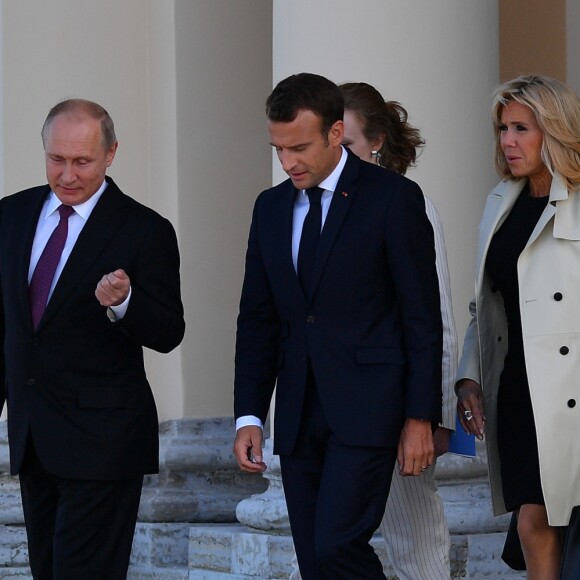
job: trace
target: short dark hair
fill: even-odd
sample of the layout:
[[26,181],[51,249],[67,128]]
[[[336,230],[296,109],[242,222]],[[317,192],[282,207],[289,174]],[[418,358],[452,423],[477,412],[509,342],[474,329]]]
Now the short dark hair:
[[299,73],[288,77],[278,83],[266,101],[266,113],[269,119],[274,122],[290,122],[294,121],[300,110],[310,110],[321,118],[321,130],[323,135],[327,136],[330,129],[335,122],[343,119],[344,113],[344,100],[341,92],[335,83],[322,76],[311,73]]
[[110,150],[117,141],[115,133],[114,124],[108,112],[100,105],[92,101],[81,99],[65,99],[54,106],[49,112],[43,125],[41,133],[44,145],[46,142],[49,128],[54,118],[61,114],[84,114],[93,119],[100,121],[101,125],[101,142],[106,151]]

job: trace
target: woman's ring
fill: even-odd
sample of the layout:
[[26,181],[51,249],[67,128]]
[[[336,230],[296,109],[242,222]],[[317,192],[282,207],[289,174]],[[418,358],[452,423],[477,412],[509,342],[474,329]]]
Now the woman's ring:
[[464,414],[466,421],[469,421],[473,419],[473,416],[471,410],[468,410],[464,411]]
[[424,471],[427,469],[427,466],[421,466],[421,470]]

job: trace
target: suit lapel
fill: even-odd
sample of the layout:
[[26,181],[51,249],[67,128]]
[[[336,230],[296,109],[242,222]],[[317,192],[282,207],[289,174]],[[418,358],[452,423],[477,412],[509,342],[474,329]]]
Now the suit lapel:
[[14,265],[14,279],[17,286],[17,295],[23,298],[20,302],[23,318],[30,327],[32,327],[32,320],[29,296],[29,288],[28,277],[32,248],[36,232],[38,221],[45,201],[50,191],[49,186],[43,186],[38,188],[38,192],[35,197],[33,211],[30,211],[30,205],[23,205],[21,215],[15,216],[14,222],[22,225],[18,230],[18,236],[8,251],[13,252],[12,260],[11,261]]
[[108,185],[91,213],[87,222],[83,228],[59,278],[52,295],[48,302],[44,315],[39,325],[39,331],[59,309],[70,295],[78,286],[79,282],[108,244],[118,228],[122,227],[124,214],[121,210],[124,203],[122,194],[113,181],[107,178]]
[[358,165],[361,161],[349,152],[348,158],[333,194],[328,214],[326,218],[318,245],[314,266],[311,285],[309,294],[306,301],[310,303],[314,295],[319,282],[332,249],[332,247],[350,207],[356,192],[354,181],[358,174]]
[[293,231],[293,223],[294,207],[298,191],[293,185],[290,179],[288,181],[288,187],[282,194],[283,198],[281,206],[282,210],[282,214],[280,222],[282,224],[280,245],[282,257],[283,275],[287,286],[298,299],[304,300],[304,295],[294,266],[292,253]]

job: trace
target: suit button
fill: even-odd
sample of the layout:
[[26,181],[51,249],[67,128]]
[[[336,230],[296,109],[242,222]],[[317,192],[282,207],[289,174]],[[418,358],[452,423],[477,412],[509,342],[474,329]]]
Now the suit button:
[[32,341],[32,345],[35,346],[37,346],[39,343],[39,339],[36,337],[34,337]]
[[569,352],[569,348],[566,346],[562,346],[559,351],[561,355],[567,355]]
[[555,301],[561,301],[563,297],[562,293],[558,292],[556,292],[553,297]]
[[500,336],[498,336],[497,339],[498,342],[501,342],[502,341],[502,337]]
[[36,379],[32,378],[31,378],[27,380],[27,384],[30,386],[34,386],[36,383]]
[[576,402],[575,399],[572,399],[568,400],[567,404],[569,408],[574,408],[576,406]]
[[303,356],[302,359],[302,361],[307,363],[309,361],[309,357],[307,356]]
[[306,319],[306,322],[310,324],[316,323],[315,322],[315,316],[313,315],[308,315]]
[[496,293],[498,289],[496,289],[498,288],[494,285],[491,286],[491,291],[492,293]]

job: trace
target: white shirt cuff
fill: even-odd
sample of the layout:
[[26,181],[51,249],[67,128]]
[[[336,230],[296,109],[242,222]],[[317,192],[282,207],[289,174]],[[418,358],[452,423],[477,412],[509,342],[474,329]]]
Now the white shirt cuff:
[[257,426],[263,429],[263,425],[259,418],[250,415],[239,417],[236,421],[236,431],[243,427],[250,426]]
[[115,306],[111,306],[110,309],[113,313],[115,317],[115,320],[119,320],[124,317],[128,308],[132,290],[130,286],[128,295],[126,299],[120,304]]

